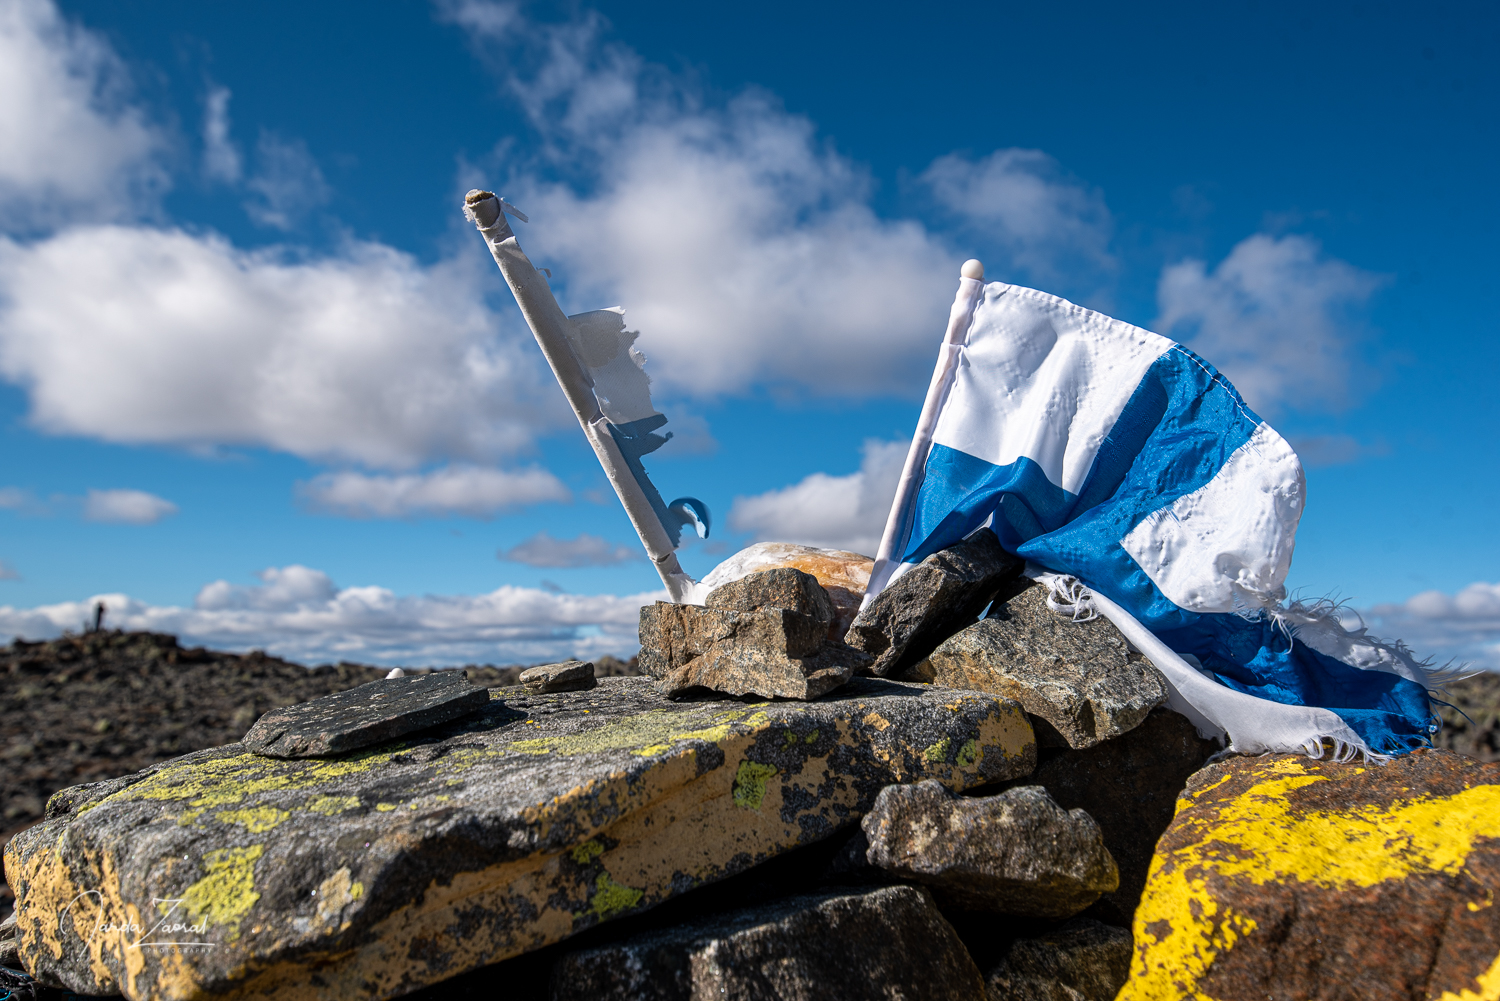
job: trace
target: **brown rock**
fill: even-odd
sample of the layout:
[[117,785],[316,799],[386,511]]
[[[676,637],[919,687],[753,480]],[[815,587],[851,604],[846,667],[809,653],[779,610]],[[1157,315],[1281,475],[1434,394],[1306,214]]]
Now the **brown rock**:
[[1021,578],[1007,583],[986,618],[949,637],[903,677],[951,687],[994,692],[1020,701],[1030,714],[1046,723],[1037,730],[1043,746],[1089,747],[1131,730],[1168,697],[1167,683],[1159,671],[1132,648],[1114,626],[1105,618],[1076,622],[1047,608],[1047,587]]
[[982,996],[984,988],[980,972],[926,890],[906,885],[863,891],[826,891],[643,935],[564,957],[553,972],[552,997],[557,1001],[586,998],[596,1001],[662,1001],[731,998],[741,1001],[901,1001],[971,1001]]
[[874,657],[870,672],[880,676],[893,676],[924,659],[945,639],[972,623],[994,597],[1004,583],[1019,574],[1025,563],[1003,549],[994,533],[986,527],[959,543],[929,557],[889,585],[856,617],[845,638],[849,645]]
[[826,638],[833,608],[814,577],[796,570],[784,568],[755,573],[710,592],[710,608],[659,602],[640,611],[641,666],[657,681],[659,691],[671,697],[697,686],[728,694],[803,699],[816,698],[847,682],[869,657]]
[[1015,939],[1000,963],[986,975],[987,997],[992,1001],[1112,1001],[1127,978],[1131,957],[1131,937],[1129,931],[1080,917],[1041,937]]
[[1199,737],[1191,723],[1183,716],[1163,707],[1152,711],[1141,725],[1121,736],[1081,751],[1049,752],[1034,774],[1023,782],[1043,786],[1062,809],[1084,809],[1101,827],[1104,844],[1119,867],[1119,888],[1104,895],[1113,919],[1128,925],[1140,899],[1156,843],[1171,822],[1177,797],[1191,776],[1219,749],[1217,742]]
[[912,785],[894,785],[883,790],[861,824],[869,843],[868,862],[895,875],[932,885],[941,899],[963,909],[1058,919],[1078,913],[1119,884],[1116,866],[1103,844],[1098,824],[1082,810],[1063,811],[1040,786],[1020,786],[990,797],[954,797],[940,783],[925,781]]
[[1238,756],[1206,767],[1193,777],[1159,846],[1134,924],[1135,960],[1119,1001],[1181,997],[1317,999],[1323,1001],[1493,998],[1500,985],[1500,765],[1478,763],[1450,752],[1426,749],[1381,764],[1321,762],[1298,755]]
[[859,609],[873,566],[873,558],[854,552],[764,541],[748,547],[723,562],[705,577],[703,583],[711,588],[717,588],[753,572],[780,567],[789,567],[813,575],[829,596],[836,614],[828,635],[831,640],[842,640]]
[[1434,706],[1442,720],[1442,729],[1434,737],[1435,746],[1447,748],[1481,761],[1500,761],[1500,673],[1484,672],[1474,676],[1442,685]]
[[519,682],[533,693],[576,691],[586,691],[597,686],[594,663],[571,660],[566,662],[537,666],[521,672]]

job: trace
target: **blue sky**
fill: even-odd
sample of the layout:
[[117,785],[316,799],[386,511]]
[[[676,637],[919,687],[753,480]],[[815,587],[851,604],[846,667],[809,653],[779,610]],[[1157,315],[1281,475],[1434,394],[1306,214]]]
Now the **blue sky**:
[[0,0],[0,513],[0,635],[43,636],[80,623],[94,597],[107,594],[114,623],[301,658],[417,663],[512,662],[633,650],[635,610],[658,586],[459,201],[469,186],[495,187],[532,217],[517,233],[569,312],[623,304],[676,439],[647,461],[665,495],[699,495],[716,513],[714,536],[681,552],[695,575],[758,538],[873,550],[963,258],[980,256],[990,277],[1043,288],[1183,340],[1219,366],[1304,456],[1310,493],[1289,585],[1306,596],[1336,595],[1421,652],[1500,668],[1500,528],[1495,524],[1496,202],[1493,187],[1500,17],[1491,4],[970,5],[958,11],[808,5],[284,4]]

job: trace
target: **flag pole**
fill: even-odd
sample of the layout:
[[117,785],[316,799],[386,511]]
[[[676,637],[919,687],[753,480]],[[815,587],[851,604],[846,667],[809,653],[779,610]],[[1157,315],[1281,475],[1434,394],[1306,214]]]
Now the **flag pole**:
[[632,472],[611,432],[594,392],[592,378],[573,350],[570,323],[553,296],[549,285],[521,249],[505,215],[510,214],[526,222],[526,217],[489,191],[470,190],[465,197],[465,212],[481,233],[573,411],[673,602],[680,603],[702,603],[705,588],[682,570],[669,535]]
[[978,259],[970,259],[961,266],[960,281],[939,355],[883,534],[861,608],[867,606],[889,582],[898,565],[911,528],[912,506],[922,481],[936,423],[954,376],[960,347],[966,342],[973,313],[983,289],[984,267]]

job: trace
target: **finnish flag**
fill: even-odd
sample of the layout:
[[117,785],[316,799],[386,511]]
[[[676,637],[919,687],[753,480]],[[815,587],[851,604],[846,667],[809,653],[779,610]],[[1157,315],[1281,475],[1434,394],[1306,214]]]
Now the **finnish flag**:
[[951,314],[948,331],[867,591],[866,604],[904,570],[989,524],[1005,548],[1028,561],[1028,573],[1050,585],[1056,598],[1084,615],[1103,614],[1165,674],[1172,688],[1171,706],[1236,752],[1299,751],[1319,757],[1328,742],[1338,758],[1399,754],[1430,743],[1429,674],[1406,648],[1344,628],[1330,603],[1287,603],[1284,585],[1305,500],[1305,479],[1296,453],[1211,365],[1179,343],[1040,291],[964,277]]

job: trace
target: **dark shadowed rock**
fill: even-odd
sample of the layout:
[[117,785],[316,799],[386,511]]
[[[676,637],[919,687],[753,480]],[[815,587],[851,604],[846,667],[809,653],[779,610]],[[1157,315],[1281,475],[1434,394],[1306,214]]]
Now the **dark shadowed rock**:
[[44,997],[51,1001],[51,997],[57,994],[39,984],[23,971],[15,969],[4,963],[0,968],[0,998],[4,1001],[40,1001]]
[[527,669],[520,674],[519,681],[529,692],[540,693],[589,690],[597,685],[593,663],[572,660],[562,663],[542,665]]
[[712,590],[704,601],[707,607],[749,612],[769,607],[787,609],[810,616],[824,628],[832,621],[834,609],[827,592],[813,575],[794,568],[784,567],[756,572]]
[[1220,748],[1216,741],[1199,737],[1191,723],[1183,716],[1163,707],[1152,711],[1140,725],[1124,735],[1081,751],[1048,752],[1035,773],[1024,782],[1043,786],[1062,809],[1084,809],[1100,825],[1105,845],[1119,867],[1120,885],[1100,902],[1111,909],[1110,919],[1128,926],[1137,906],[1157,841],[1172,820],[1176,799],[1190,777]]
[[1299,755],[1238,756],[1207,766],[1190,780],[1171,825],[1161,839],[1134,925],[1134,959],[1120,1001],[1168,998],[1300,998],[1336,1001],[1494,998],[1500,987],[1500,765],[1479,763],[1448,751],[1424,750],[1380,764],[1315,760]]
[[1020,786],[990,797],[958,797],[934,781],[885,788],[861,824],[869,842],[867,861],[898,876],[932,885],[941,899],[964,909],[1051,918],[1072,916],[1118,886],[1118,871],[1103,843],[1098,824],[1082,810],[1064,811],[1038,786]]
[[[819,615],[768,604],[748,610],[719,607],[703,607],[660,602],[641,608],[639,634],[641,643],[640,664],[669,698],[698,686],[733,695],[755,695],[806,700],[816,698],[846,683],[870,658],[844,645],[826,640],[831,613],[825,594],[821,606],[811,597],[817,581],[801,571],[781,569],[758,573],[713,592],[728,591],[722,600],[750,603],[769,594],[786,601],[804,601],[814,606]],[[745,582],[770,578],[777,586],[770,588],[739,587]]]
[[893,676],[922,660],[941,642],[973,622],[1005,582],[1019,574],[1025,563],[1004,550],[992,530],[982,529],[956,545],[928,557],[888,586],[857,616],[845,637],[847,644],[875,658],[869,670],[879,676]]
[[460,672],[445,672],[412,677],[387,678],[301,704],[267,711],[246,733],[241,743],[252,752],[279,758],[321,757],[352,751],[413,733],[475,712],[488,706],[489,691],[470,684]]
[[1131,937],[1129,931],[1087,919],[1076,919],[1051,932],[1037,937],[1014,940],[1004,959],[986,975],[987,998],[991,1001],[1113,1001],[1127,977],[1131,959]]
[[861,892],[833,891],[794,897],[767,906],[645,935],[564,957],[554,972],[553,1001],[587,998],[597,1001],[662,1001],[731,998],[737,1001],[902,1001],[968,1001],[984,996],[981,974],[925,889],[895,885]]
[[1500,673],[1486,671],[1473,676],[1441,685],[1434,709],[1442,719],[1442,728],[1433,738],[1436,746],[1443,747],[1482,761],[1500,761]]
[[[1021,578],[1002,591],[987,617],[950,637],[902,677],[953,687],[995,692],[1020,701],[1032,715],[1045,721],[1066,746],[1083,749],[1130,731],[1167,698],[1167,683],[1158,670],[1131,648],[1116,628],[1104,617],[1078,623],[1047,608],[1047,587]],[[1039,727],[1039,739],[1046,747],[1049,730]]]
[[[643,679],[624,679],[583,693],[497,694],[484,711],[405,740],[332,758],[283,760],[254,755],[238,744],[184,756],[131,776],[55,795],[53,816],[10,841],[4,863],[17,895],[22,961],[37,978],[87,994],[127,993],[131,998],[268,997],[388,998],[542,947],[736,874],[854,824],[889,783],[932,778],[957,789],[1028,775],[1036,764],[1030,725],[1020,706],[994,696],[863,678],[815,703],[671,702]],[[169,918],[173,938],[163,943],[156,921]]]

